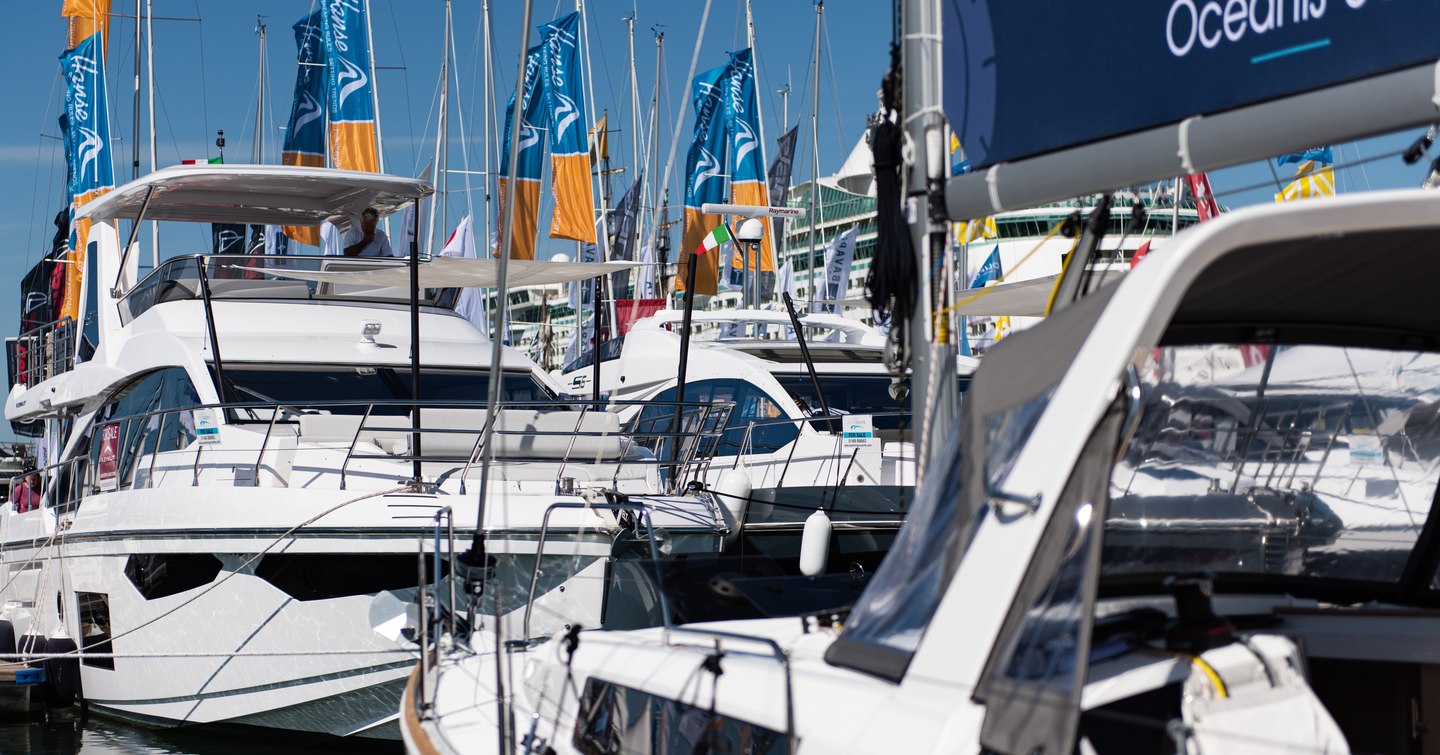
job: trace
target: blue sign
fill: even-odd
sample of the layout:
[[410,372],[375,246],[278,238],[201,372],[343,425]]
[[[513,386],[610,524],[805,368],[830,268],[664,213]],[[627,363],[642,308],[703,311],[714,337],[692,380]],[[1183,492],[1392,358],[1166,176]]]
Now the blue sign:
[[944,3],[945,110],[972,166],[980,168],[1208,114],[1288,96],[1440,59],[1440,3],[1433,0],[1151,0],[1124,2],[1029,0],[969,0]]

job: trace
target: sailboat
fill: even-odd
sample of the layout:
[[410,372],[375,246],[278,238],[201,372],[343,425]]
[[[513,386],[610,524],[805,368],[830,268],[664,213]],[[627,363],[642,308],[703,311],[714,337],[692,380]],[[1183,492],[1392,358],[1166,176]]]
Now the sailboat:
[[[1414,685],[1438,661],[1422,609],[1435,603],[1437,471],[1431,370],[1440,328],[1426,307],[1440,203],[1431,191],[1409,190],[1243,209],[1179,233],[1163,254],[1104,284],[1084,274],[1099,243],[1093,228],[1053,292],[1050,318],[997,344],[980,363],[961,417],[948,411],[948,368],[914,370],[935,443],[923,449],[919,500],[882,569],[852,609],[804,618],[719,622],[624,632],[578,632],[527,648],[515,686],[496,687],[514,654],[471,663],[464,674],[416,675],[401,706],[410,752],[626,751],[889,752],[1347,752],[1420,746],[1413,716],[1438,702]],[[931,313],[954,299],[927,271],[946,241],[946,222],[1167,177],[1432,120],[1440,45],[1414,29],[1440,19],[1437,8],[1351,5],[1291,18],[1280,5],[1205,63],[1193,63],[1202,24],[1171,29],[1171,68],[1236,66],[1255,80],[1178,92],[1170,120],[1123,124],[1097,110],[1078,114],[1070,143],[1028,118],[1047,97],[1006,77],[1048,62],[1135,54],[1124,41],[1165,26],[1163,6],[1123,24],[1033,1],[958,5],[904,2],[898,32],[905,94],[887,86],[881,208],[901,218],[900,171],[923,187],[908,223],[920,270],[918,312],[898,312],[922,365],[955,358]],[[1258,497],[1311,513],[1333,532],[1260,569],[1188,512],[1256,503]],[[944,143],[937,63],[943,39],[968,42],[946,59],[946,82],[962,79],[975,106],[949,112],[980,171],[948,180],[932,151]],[[1174,380],[1162,366],[1177,355],[1213,344],[1267,346],[1265,366],[1251,374]],[[1109,519],[1116,507],[1150,512],[1151,542],[1127,549]],[[1363,98],[1365,122],[1293,116]],[[1348,52],[1262,68],[1320,48],[1300,43],[1318,33]],[[1053,45],[1036,46],[1034,17],[1055,18]],[[1404,35],[1414,46],[1367,48],[1376,34]],[[915,160],[899,163],[900,130],[909,131]],[[1391,266],[1375,271],[1365,250],[1384,248]]]

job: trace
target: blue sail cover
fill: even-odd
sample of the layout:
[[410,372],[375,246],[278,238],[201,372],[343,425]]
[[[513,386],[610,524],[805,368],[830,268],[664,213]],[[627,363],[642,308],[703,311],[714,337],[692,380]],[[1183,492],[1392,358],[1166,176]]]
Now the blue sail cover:
[[1117,4],[1039,0],[944,0],[944,108],[972,166],[982,168],[1124,134],[1373,76],[1440,58],[1440,3],[1433,0],[1149,0]]

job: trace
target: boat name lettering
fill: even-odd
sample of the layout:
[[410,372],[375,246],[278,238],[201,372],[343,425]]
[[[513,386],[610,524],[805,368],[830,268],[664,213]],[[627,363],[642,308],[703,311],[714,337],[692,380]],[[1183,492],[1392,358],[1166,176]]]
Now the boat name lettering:
[[[1288,21],[1293,24],[1321,19],[1327,11],[1327,0],[1174,0],[1166,17],[1166,40],[1171,53],[1177,57],[1184,57],[1193,49],[1197,40],[1205,49],[1214,49],[1225,39],[1238,43],[1248,30],[1258,35],[1284,27],[1287,21],[1287,4],[1290,10]],[[1369,0],[1343,0],[1350,9],[1360,10]]]
[[329,13],[332,23],[332,39],[336,49],[342,52],[349,52],[347,25],[347,17],[352,13],[358,16],[362,11],[360,5],[354,0],[331,0],[328,5]]

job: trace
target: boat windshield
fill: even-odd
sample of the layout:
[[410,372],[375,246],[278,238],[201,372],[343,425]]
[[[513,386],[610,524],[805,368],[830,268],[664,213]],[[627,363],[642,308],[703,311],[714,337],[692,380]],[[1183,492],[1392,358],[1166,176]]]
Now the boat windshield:
[[[306,364],[225,364],[225,374],[233,401],[275,403],[301,406],[319,402],[353,404],[354,413],[363,413],[368,402],[409,401],[411,396],[409,367]],[[475,369],[424,367],[421,374],[422,402],[484,402],[488,400],[488,370]],[[509,402],[545,403],[554,401],[554,395],[528,371],[508,371],[502,376],[500,401]],[[375,407],[372,413],[404,413],[408,408],[398,405],[390,407]],[[347,413],[346,407],[335,407],[334,411]]]
[[1153,353],[1144,372],[1145,396],[1140,425],[1113,471],[1102,568],[1104,576],[1208,571],[1218,574],[1266,575],[1386,583],[1400,582],[1430,512],[1440,470],[1440,355],[1332,346],[1209,345],[1162,348]]
[[[286,278],[287,273],[340,272],[360,272],[407,265],[406,259],[289,255],[196,255],[169,259],[144,278],[121,299],[119,307],[123,323],[128,323],[158,304],[173,301],[202,299],[201,264],[213,300],[351,301],[364,302],[409,303],[409,288],[360,283],[315,282]],[[458,289],[422,289],[420,303],[424,306],[454,307]]]
[[[907,401],[898,401],[890,394],[891,378],[887,375],[847,375],[823,374],[818,377],[826,404],[832,413],[877,415],[873,423],[876,429],[893,430],[900,429],[907,423],[901,414],[907,411]],[[799,405],[813,414],[821,414],[821,405],[816,396],[814,386],[808,374],[775,374],[776,379]],[[814,423],[822,425],[827,424],[822,420]],[[905,383],[908,390],[908,378]]]

